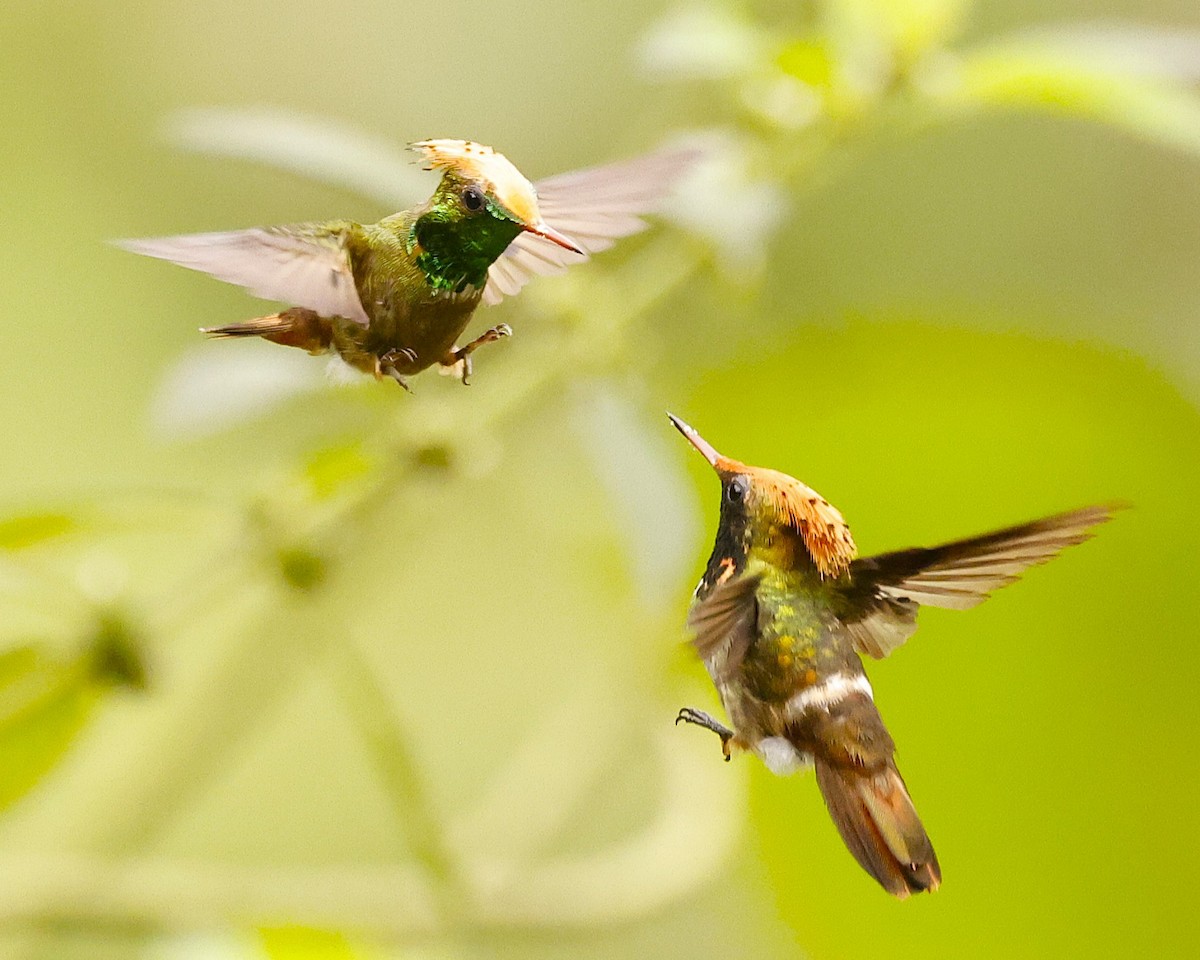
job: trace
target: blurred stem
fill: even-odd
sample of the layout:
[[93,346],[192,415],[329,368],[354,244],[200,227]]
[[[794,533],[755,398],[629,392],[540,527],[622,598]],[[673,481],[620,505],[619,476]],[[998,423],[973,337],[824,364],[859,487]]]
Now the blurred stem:
[[442,822],[434,813],[408,736],[386,691],[378,681],[376,672],[364,658],[358,646],[351,640],[329,651],[336,683],[353,722],[370,754],[392,804],[397,821],[405,826],[412,852],[432,880],[441,918],[450,931],[460,930],[467,917],[464,909],[472,899],[451,853]]

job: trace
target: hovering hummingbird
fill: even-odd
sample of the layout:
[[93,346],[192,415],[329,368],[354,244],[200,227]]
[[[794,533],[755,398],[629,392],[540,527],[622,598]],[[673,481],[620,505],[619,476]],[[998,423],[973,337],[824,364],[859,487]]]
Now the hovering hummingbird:
[[436,363],[468,381],[476,348],[512,334],[507,324],[496,325],[461,347],[456,343],[480,303],[493,304],[518,292],[533,275],[556,273],[646,226],[640,215],[651,211],[696,157],[694,149],[665,149],[623,162],[529,182],[508,159],[487,146],[463,140],[435,139],[412,144],[428,168],[443,171],[431,200],[370,225],[342,220],[118,242],[125,249],[178,264],[244,287],[259,297],[293,304],[292,308],[240,323],[201,329],[216,338],[256,336],[318,354],[333,352],[355,368],[380,378],[391,377],[407,389],[406,378]]
[[688,615],[693,642],[719,692],[732,728],[695,709],[683,708],[675,719],[702,726],[719,734],[726,760],[733,749],[755,752],[773,773],[782,775],[812,765],[827,808],[849,850],[862,867],[890,893],[900,898],[937,887],[942,879],[937,857],[894,761],[894,744],[876,707],[859,655],[883,658],[913,634],[920,606],[966,609],[983,602],[991,591],[1015,581],[1025,568],[1045,562],[1062,549],[1090,538],[1090,528],[1109,519],[1118,505],[1092,506],[932,548],[915,548],[861,559],[842,514],[812,489],[784,473],[746,465],[721,455],[682,420],[669,415],[672,422],[715,469],[723,486],[716,543]]

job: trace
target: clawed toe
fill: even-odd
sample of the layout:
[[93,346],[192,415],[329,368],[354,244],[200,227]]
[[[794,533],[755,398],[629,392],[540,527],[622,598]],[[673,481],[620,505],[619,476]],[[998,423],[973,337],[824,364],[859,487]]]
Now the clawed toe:
[[706,713],[686,707],[680,709],[675,720],[676,725],[682,722],[699,726],[714,732],[721,738],[723,755],[726,761],[731,760],[731,742],[734,736],[734,731],[722,724]]

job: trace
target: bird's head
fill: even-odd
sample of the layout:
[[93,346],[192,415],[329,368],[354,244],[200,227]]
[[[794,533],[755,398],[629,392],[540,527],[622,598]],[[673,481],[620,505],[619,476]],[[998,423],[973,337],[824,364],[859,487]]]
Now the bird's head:
[[443,171],[443,178],[433,202],[453,211],[463,219],[487,216],[514,224],[522,230],[543,238],[575,253],[583,253],[574,241],[546,223],[540,212],[535,188],[506,157],[488,146],[469,141],[450,139],[433,139],[413,143],[410,147],[422,155],[426,169]]
[[690,426],[674,415],[668,414],[671,421],[715,470],[722,483],[721,523],[722,527],[746,529],[754,540],[768,539],[774,534],[792,535],[799,538],[821,576],[837,577],[845,571],[857,554],[857,549],[847,524],[839,511],[812,489],[794,478],[778,471],[747,465],[720,454]]

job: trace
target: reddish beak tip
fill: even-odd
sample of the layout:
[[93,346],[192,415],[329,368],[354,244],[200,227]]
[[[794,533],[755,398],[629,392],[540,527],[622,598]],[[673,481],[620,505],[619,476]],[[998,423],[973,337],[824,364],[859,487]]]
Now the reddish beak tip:
[[542,221],[534,224],[525,224],[524,230],[556,244],[572,252],[582,256],[587,254],[573,241],[568,237]]
[[696,430],[679,418],[668,412],[668,417],[672,423],[715,469],[721,457],[719,453],[706,441],[700,436]]

